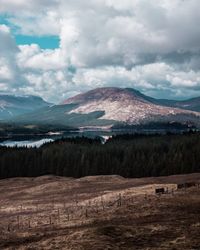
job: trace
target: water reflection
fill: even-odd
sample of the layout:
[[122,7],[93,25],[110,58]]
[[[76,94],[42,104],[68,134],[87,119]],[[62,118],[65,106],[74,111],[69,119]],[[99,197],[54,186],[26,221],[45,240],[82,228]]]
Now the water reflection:
[[43,144],[55,141],[53,139],[49,139],[45,138],[47,139],[43,139],[35,141],[26,141],[28,140],[24,141],[5,141],[1,143],[0,144],[1,146],[12,147],[28,147],[26,148],[36,147],[38,148],[41,147]]

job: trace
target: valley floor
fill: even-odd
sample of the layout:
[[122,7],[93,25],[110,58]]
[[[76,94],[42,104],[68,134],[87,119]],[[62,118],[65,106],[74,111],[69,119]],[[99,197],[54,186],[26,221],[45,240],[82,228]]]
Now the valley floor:
[[[117,176],[102,176],[86,177],[79,179],[51,176],[46,176],[34,178],[16,178],[0,180],[0,249],[60,249],[67,249],[76,250],[89,249],[93,250],[108,249],[122,250],[127,249],[163,250],[170,249],[188,250],[193,249],[200,249],[200,189],[199,185],[189,188],[177,189],[177,184],[189,182],[200,184],[200,174],[185,175],[153,178],[127,179]],[[155,195],[155,188],[164,188],[169,192],[161,195]]]

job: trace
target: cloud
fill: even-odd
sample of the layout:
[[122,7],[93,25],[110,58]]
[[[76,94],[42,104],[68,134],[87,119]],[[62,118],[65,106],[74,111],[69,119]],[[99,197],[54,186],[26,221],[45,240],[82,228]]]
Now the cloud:
[[23,12],[34,11],[39,11],[37,10],[43,7],[43,8],[48,9],[55,6],[59,1],[55,0],[42,0],[44,1],[36,0],[32,1],[32,0],[29,1],[25,0],[0,0],[0,12],[3,12],[17,14],[18,12],[25,13]]
[[[187,1],[177,0],[172,3],[163,0],[155,1],[139,0],[141,1],[105,1],[88,1],[86,5],[81,4],[80,1],[68,1],[68,7],[62,9],[61,15],[64,20],[64,25],[61,21],[61,43],[63,47],[69,48],[72,62],[78,66],[93,67],[109,65],[122,65],[128,68],[134,67],[135,65],[151,63],[157,61],[164,61],[167,56],[172,62],[176,60],[178,56],[185,55],[184,62],[190,59],[190,55],[187,59],[187,53],[197,53],[200,49],[199,41],[200,39],[200,32],[198,26],[198,19],[200,7],[198,0],[193,0]],[[175,58],[172,57],[175,52]],[[68,39],[68,34],[71,40]],[[72,37],[72,31],[74,32]]]
[[17,60],[16,58],[17,54],[19,51],[19,49],[15,43],[15,41],[10,32],[10,29],[5,25],[0,25],[0,42],[1,40],[0,47],[0,77],[1,91],[8,91],[12,88],[13,91],[20,83],[20,85],[24,84],[24,80],[22,74],[21,76],[20,70],[17,64]]
[[[84,87],[87,86],[86,90],[97,87],[110,86],[115,86],[135,88],[138,89],[144,93],[155,96],[158,98],[165,97],[165,98],[169,97],[174,98],[188,97],[195,94],[195,93],[200,95],[200,77],[199,72],[192,71],[188,72],[181,71],[177,71],[172,67],[165,63],[155,63],[151,64],[137,66],[129,70],[123,67],[105,67],[96,69],[84,70],[79,70],[73,79],[74,83],[78,86]],[[183,91],[179,91],[182,89],[183,87]]]
[[18,14],[16,16],[12,16],[8,18],[8,21],[13,24],[19,34],[32,35],[42,36],[43,35],[59,35],[60,31],[60,26],[59,24],[60,20],[57,13],[54,11],[49,11],[45,12],[42,12],[36,15],[27,13],[22,15]]
[[18,50],[18,49],[12,36],[11,35],[9,27],[5,25],[0,25],[0,38],[1,42],[0,47],[0,55],[3,56],[8,55],[12,57]]
[[1,81],[5,81],[10,80],[13,78],[11,70],[7,62],[4,58],[1,58],[0,61],[0,77]]
[[64,68],[67,64],[66,65],[63,55],[62,57],[62,52],[60,49],[50,50],[51,49],[42,50],[38,45],[34,44],[30,45],[23,45],[19,46],[20,50],[20,52],[18,55],[18,65],[19,65],[21,69],[32,70],[44,71],[53,70],[58,70]]
[[[21,93],[38,94],[45,97],[51,101],[57,101],[72,94],[100,86],[108,86],[131,87],[137,88],[145,93],[160,97],[180,98],[200,95],[200,31],[198,22],[200,9],[199,0],[176,0],[172,1],[166,0],[90,0],[86,1],[78,0],[58,0],[30,1],[0,0],[0,13],[5,14],[12,31],[5,25],[0,25],[0,77],[2,86],[7,86],[8,91],[17,91]],[[59,36],[60,42],[59,47],[55,49],[42,49],[36,44],[17,46],[13,38],[14,33],[38,36],[54,35]]]

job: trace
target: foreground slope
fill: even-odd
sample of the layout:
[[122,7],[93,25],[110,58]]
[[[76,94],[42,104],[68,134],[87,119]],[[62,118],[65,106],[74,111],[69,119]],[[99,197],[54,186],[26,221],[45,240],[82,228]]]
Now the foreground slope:
[[[100,176],[86,177],[78,179],[50,176],[46,176],[35,178],[17,178],[0,180],[0,192],[1,206],[0,215],[1,219],[0,224],[0,249],[35,249],[39,250],[52,249],[70,249],[74,250],[89,249],[111,249],[115,250],[128,249],[144,249],[148,250],[163,249],[175,249],[179,250],[199,249],[200,243],[199,235],[200,225],[200,190],[196,187],[180,190],[176,190],[177,183],[183,183],[188,182],[199,183],[200,174],[193,174],[189,175],[175,176],[153,178],[131,179],[125,179],[119,176]],[[160,187],[168,188],[169,194],[158,196],[155,195],[155,189]]]

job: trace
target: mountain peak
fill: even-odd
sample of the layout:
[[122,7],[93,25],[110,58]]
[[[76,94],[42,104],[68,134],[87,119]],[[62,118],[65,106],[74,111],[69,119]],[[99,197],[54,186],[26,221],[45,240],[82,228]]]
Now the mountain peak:
[[[195,103],[191,99],[190,103],[184,103],[176,101],[176,103],[168,100],[158,100],[145,95],[134,89],[128,88],[106,87],[104,88],[97,88],[82,94],[80,94],[68,99],[61,104],[60,105],[48,106],[43,109],[32,112],[32,110],[29,115],[26,109],[26,114],[16,118],[15,121],[24,121],[32,124],[37,123],[44,123],[61,124],[69,126],[81,127],[86,126],[112,126],[116,124],[121,124],[136,125],[145,124],[151,122],[176,122],[183,123],[190,122],[200,126],[200,113],[191,111],[186,109],[192,108],[193,110],[198,108],[198,104],[194,99]],[[4,111],[3,106],[0,112]],[[10,108],[8,111],[12,111]]]
[[134,98],[144,102],[148,101],[147,100],[145,100],[144,96],[138,91],[134,89],[113,87],[105,87],[101,88],[97,88],[89,91],[88,92],[77,95],[71,98],[69,98],[63,102],[61,103],[64,104],[70,104],[74,103],[78,104],[87,102],[105,100],[109,100],[112,102],[121,100],[122,101],[124,99],[132,99]]
[[99,119],[109,120],[122,122],[130,124],[138,124],[147,120],[156,119],[159,117],[167,117],[181,115],[190,115],[199,116],[200,113],[197,113],[173,107],[169,107],[156,103],[155,99],[144,95],[138,91],[134,89],[128,88],[122,88],[108,87],[106,88],[98,88],[76,96],[68,99],[62,103],[65,104],[77,104],[74,108],[67,113],[70,114],[87,114],[95,112],[103,112],[103,115]]

